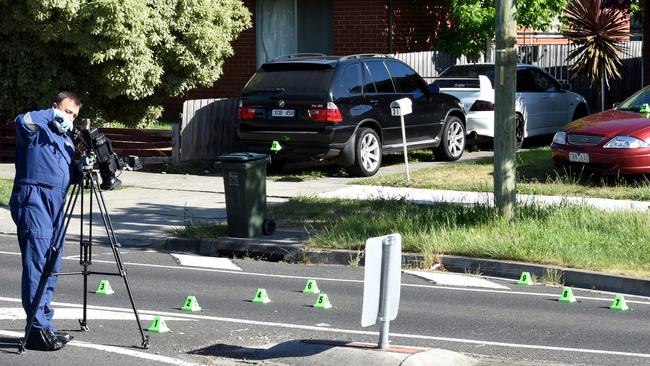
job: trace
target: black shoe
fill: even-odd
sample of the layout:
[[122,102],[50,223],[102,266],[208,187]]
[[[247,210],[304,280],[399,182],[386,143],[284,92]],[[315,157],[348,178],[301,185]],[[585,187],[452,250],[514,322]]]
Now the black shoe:
[[64,344],[66,344],[75,338],[71,335],[67,333],[63,332],[55,331],[54,334],[58,340],[59,340]]
[[25,345],[27,349],[46,351],[55,351],[61,349],[66,345],[62,341],[57,338],[55,334],[48,329],[32,329],[27,340]]

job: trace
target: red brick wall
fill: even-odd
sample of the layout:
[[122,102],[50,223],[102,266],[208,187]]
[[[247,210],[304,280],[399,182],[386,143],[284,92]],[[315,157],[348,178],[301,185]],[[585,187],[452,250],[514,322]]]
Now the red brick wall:
[[387,35],[387,23],[388,25],[386,2],[385,0],[333,0],[333,54],[340,55],[373,52],[383,53],[388,52]]
[[443,25],[447,24],[450,20],[450,6],[443,4],[447,1],[425,0],[393,0],[393,52],[408,52],[427,51],[431,50]]
[[[369,52],[386,53],[390,52],[388,44],[388,6],[386,0],[333,0],[333,53],[339,55]],[[449,19],[449,7],[443,1],[431,0],[392,0],[393,20],[392,52],[409,52],[430,50],[435,42],[436,36],[442,25],[447,23]]]

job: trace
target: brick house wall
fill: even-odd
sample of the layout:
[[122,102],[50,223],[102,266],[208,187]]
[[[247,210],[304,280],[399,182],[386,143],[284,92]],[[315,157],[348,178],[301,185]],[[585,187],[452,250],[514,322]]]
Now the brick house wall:
[[[389,50],[388,33],[388,0],[332,0],[332,18],[333,55],[343,55],[361,53],[411,52],[415,51],[430,50],[435,42],[436,36],[442,25],[449,21],[449,9],[444,0],[392,0],[393,15],[392,50]],[[233,44],[235,55],[225,61],[222,75],[212,87],[192,90],[180,98],[171,98],[166,101],[163,119],[174,121],[179,120],[183,100],[210,98],[236,97],[245,84],[256,70],[256,53],[255,0],[244,0],[244,4],[252,13],[253,27],[241,33],[239,37]]]

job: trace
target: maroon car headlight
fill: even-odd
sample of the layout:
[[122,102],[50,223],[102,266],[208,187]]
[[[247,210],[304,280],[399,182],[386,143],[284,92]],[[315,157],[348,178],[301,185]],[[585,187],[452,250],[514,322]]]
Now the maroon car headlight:
[[624,148],[628,149],[641,148],[650,148],[650,143],[640,139],[634,137],[628,136],[616,136],[604,145],[603,148]]
[[551,141],[555,144],[564,145],[566,144],[566,132],[562,131],[559,131],[554,134],[553,141]]

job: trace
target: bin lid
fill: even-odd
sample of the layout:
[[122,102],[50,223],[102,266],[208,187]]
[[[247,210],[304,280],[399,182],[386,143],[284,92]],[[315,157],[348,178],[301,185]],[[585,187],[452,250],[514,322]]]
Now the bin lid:
[[244,162],[257,160],[269,158],[267,154],[258,153],[250,152],[235,152],[237,153],[232,153],[225,155],[220,156],[219,159],[220,161],[237,162]]

